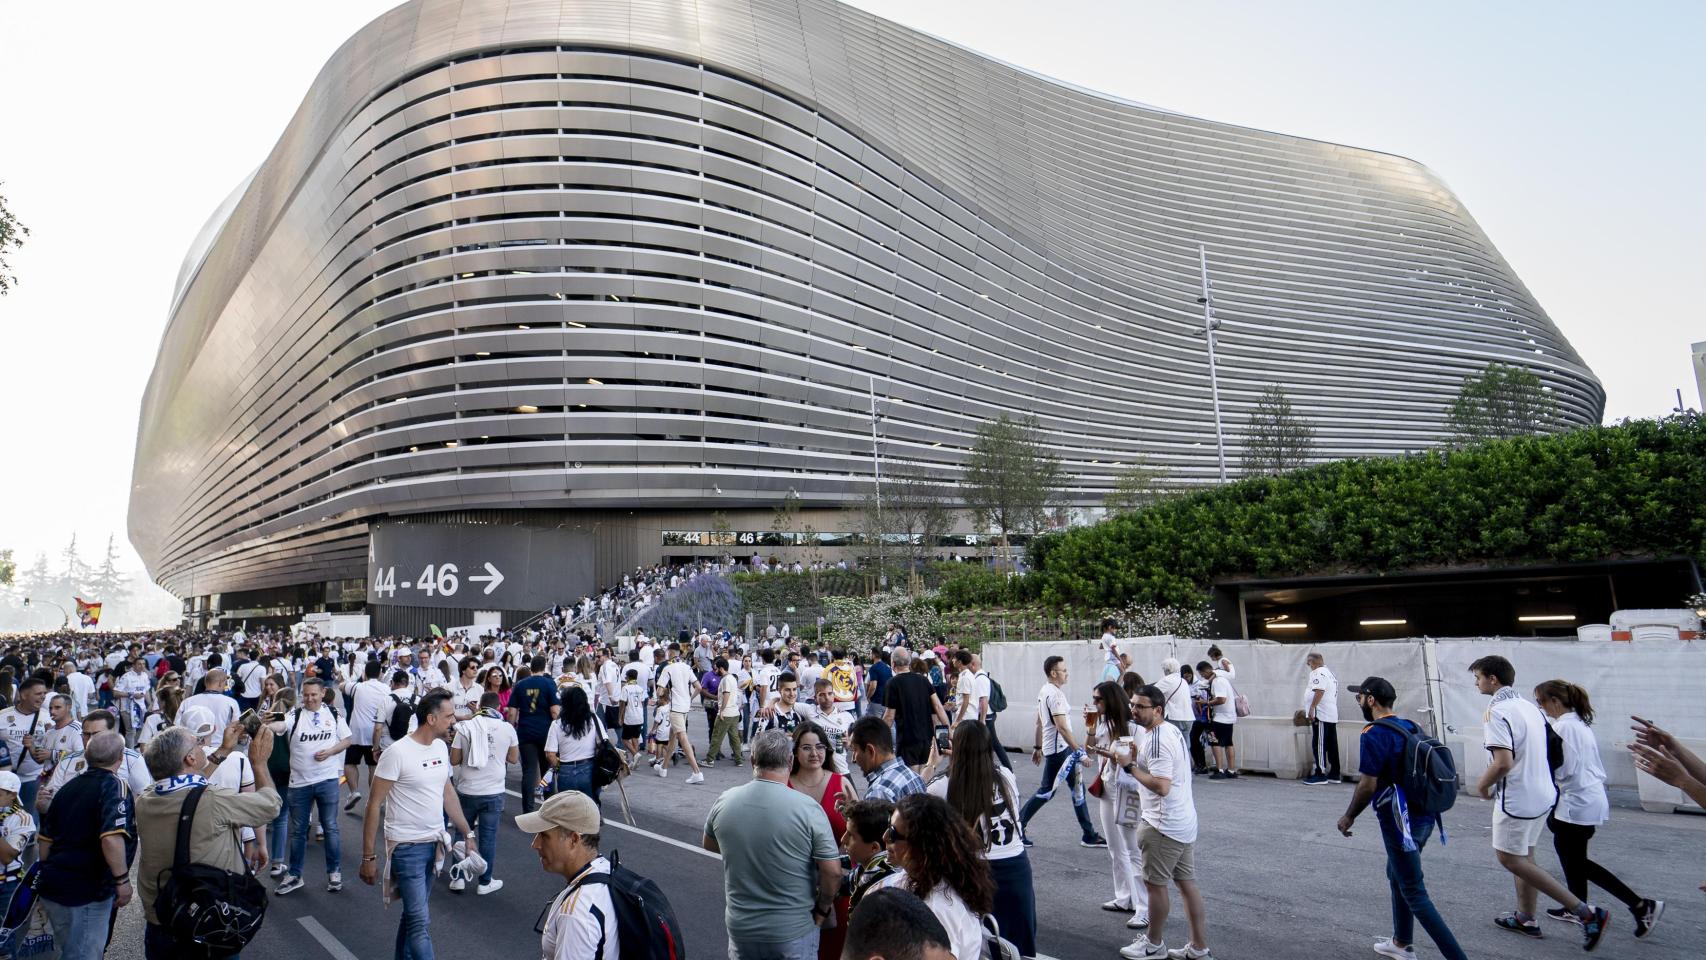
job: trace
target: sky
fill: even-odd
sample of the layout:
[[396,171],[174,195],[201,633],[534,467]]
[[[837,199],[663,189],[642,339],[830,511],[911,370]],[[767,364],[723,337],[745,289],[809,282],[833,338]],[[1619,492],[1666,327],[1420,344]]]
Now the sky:
[[[1695,287],[1706,259],[1706,191],[1699,173],[1706,139],[1706,4],[1569,2],[1249,0],[859,0],[853,5],[1047,76],[1177,112],[1399,154],[1424,162],[1451,186],[1607,388],[1606,420],[1665,415],[1677,402],[1698,407],[1688,345],[1706,338]],[[10,469],[0,470],[0,542],[26,563],[40,550],[54,557],[74,530],[87,560],[115,533],[129,565],[141,568],[124,535],[137,416],[185,250],[216,205],[266,156],[325,61],[347,37],[394,4],[359,0],[296,0],[288,5],[180,0],[165,4],[0,0],[0,63],[5,63],[5,112],[0,118],[0,193],[33,233],[11,262],[20,284],[0,302],[0,406]]]

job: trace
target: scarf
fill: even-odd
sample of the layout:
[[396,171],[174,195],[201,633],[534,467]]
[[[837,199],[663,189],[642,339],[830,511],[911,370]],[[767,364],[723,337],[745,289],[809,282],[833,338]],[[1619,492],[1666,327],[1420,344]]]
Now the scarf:
[[153,786],[153,793],[157,796],[164,796],[182,790],[200,786],[204,787],[209,785],[207,779],[199,774],[192,773],[168,778],[156,781]]

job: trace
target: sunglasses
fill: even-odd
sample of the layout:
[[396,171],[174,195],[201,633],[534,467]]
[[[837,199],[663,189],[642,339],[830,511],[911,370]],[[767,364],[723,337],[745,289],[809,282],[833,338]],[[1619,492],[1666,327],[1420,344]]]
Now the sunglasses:
[[891,844],[898,842],[907,841],[908,837],[896,830],[892,824],[885,830],[884,839],[886,843]]

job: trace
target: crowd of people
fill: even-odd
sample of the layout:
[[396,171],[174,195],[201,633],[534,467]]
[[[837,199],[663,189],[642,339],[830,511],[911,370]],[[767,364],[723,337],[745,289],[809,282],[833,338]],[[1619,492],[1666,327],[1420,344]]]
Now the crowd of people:
[[[1112,910],[1136,938],[1117,951],[1126,958],[1208,959],[1211,933],[1196,870],[1196,782],[1239,778],[1234,733],[1243,708],[1233,663],[1216,647],[1193,665],[1166,658],[1150,682],[1107,626],[1102,672],[1081,712],[1067,700],[1068,663],[1057,655],[1042,660],[1034,702],[1012,706],[975,651],[926,642],[893,625],[865,657],[768,627],[753,638],[706,628],[659,640],[639,633],[622,650],[569,628],[609,598],[612,610],[715,568],[642,571],[622,589],[583,602],[532,629],[472,639],[317,639],[274,633],[38,636],[11,641],[0,664],[0,907],[28,887],[67,960],[102,957],[116,909],[141,896],[148,958],[186,955],[173,878],[186,862],[268,878],[271,897],[291,896],[317,882],[330,895],[344,890],[340,816],[360,816],[360,880],[400,905],[396,957],[432,958],[430,898],[442,875],[449,890],[492,896],[503,889],[497,839],[510,771],[520,770],[520,817],[545,870],[566,880],[542,925],[544,957],[617,959],[624,934],[612,898],[628,897],[635,878],[598,853],[604,786],[629,772],[665,777],[681,763],[692,786],[718,761],[750,767],[752,780],[715,798],[704,824],[703,847],[721,855],[729,956],[746,960],[1036,956],[1038,922],[1028,826],[1064,787],[1085,846],[1107,849]],[[1589,840],[1610,815],[1587,690],[1551,679],[1522,695],[1509,662],[1492,655],[1474,664],[1475,683],[1488,697],[1488,768],[1474,788],[1493,805],[1494,856],[1515,879],[1516,907],[1493,922],[1516,935],[1539,936],[1538,895],[1557,901],[1545,916],[1578,925],[1586,950],[1601,942],[1612,915],[1588,900],[1590,883],[1626,906],[1636,938],[1650,934],[1665,904],[1637,894],[1588,856]],[[1349,688],[1363,716],[1358,777],[1339,830],[1373,806],[1387,856],[1393,932],[1373,949],[1396,960],[1413,957],[1416,922],[1449,960],[1465,955],[1425,889],[1420,853],[1442,821],[1414,792],[1416,724],[1393,717],[1394,686],[1375,676]],[[1337,747],[1338,682],[1321,653],[1310,654],[1297,721],[1311,728],[1311,785],[1342,783]],[[1636,762],[1657,777],[1706,795],[1706,764],[1656,725],[1636,721]],[[1040,770],[1040,785],[1024,799],[994,718],[1007,709],[1035,712],[1033,743],[1018,747]],[[1547,830],[1565,874],[1560,882],[1533,860]],[[7,931],[0,952],[14,956],[27,927]],[[322,863],[309,864],[310,835],[320,840]]]

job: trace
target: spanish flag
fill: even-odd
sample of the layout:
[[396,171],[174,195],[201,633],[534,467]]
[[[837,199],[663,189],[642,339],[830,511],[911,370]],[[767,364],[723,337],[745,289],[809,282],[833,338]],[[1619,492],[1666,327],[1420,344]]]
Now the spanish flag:
[[87,628],[98,626],[102,608],[102,604],[98,602],[90,603],[78,598],[74,597],[77,613],[82,627]]

